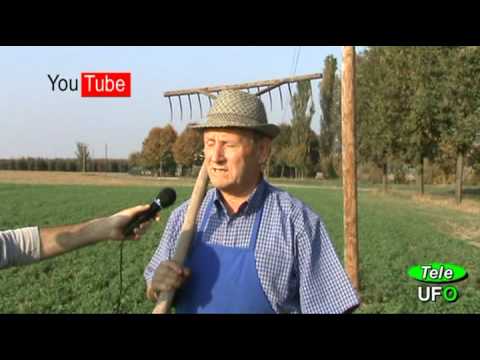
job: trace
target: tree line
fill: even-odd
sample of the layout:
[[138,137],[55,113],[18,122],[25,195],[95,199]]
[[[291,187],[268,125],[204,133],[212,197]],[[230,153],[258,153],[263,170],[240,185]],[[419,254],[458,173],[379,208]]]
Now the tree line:
[[[82,164],[75,158],[59,158],[21,157],[23,158],[7,159],[0,159],[0,170],[14,170],[37,171],[55,171],[82,172]],[[105,159],[88,159],[85,171],[92,172],[127,172],[129,169],[128,160],[124,159],[109,159],[106,163]]]
[[129,167],[128,160],[124,159],[93,159],[86,143],[78,142],[76,144],[75,158],[57,158],[27,157],[4,159],[0,159],[0,170],[13,170],[36,171],[60,171],[75,172],[79,171],[84,172],[129,172]]

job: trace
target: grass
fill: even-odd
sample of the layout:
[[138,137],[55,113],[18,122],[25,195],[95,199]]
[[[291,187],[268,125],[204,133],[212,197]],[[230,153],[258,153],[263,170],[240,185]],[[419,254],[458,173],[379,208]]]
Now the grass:
[[[480,313],[480,248],[471,244],[480,241],[478,229],[478,214],[461,211],[453,207],[441,207],[429,202],[413,201],[410,196],[384,195],[375,191],[359,192],[359,215],[360,269],[362,305],[356,313]],[[32,265],[0,271],[0,313],[112,313],[115,309],[119,292],[119,243],[111,242],[100,244]],[[158,185],[150,186],[42,185],[1,183],[0,190],[0,229],[13,228],[34,225],[46,226],[81,222],[96,217],[110,214],[125,207],[151,201],[158,191]],[[124,292],[121,311],[131,313],[150,313],[153,305],[145,299],[143,272],[157,246],[167,219],[173,209],[168,209],[161,214],[161,222],[154,225],[146,236],[139,242],[125,242],[124,247]],[[416,299],[417,283],[405,275],[409,266],[433,261],[452,262],[465,267],[469,273],[469,278],[457,284],[461,297],[456,303],[448,304],[442,300],[435,303],[424,304]],[[342,192],[331,187],[289,187],[284,188],[308,204],[323,217],[339,256],[343,260],[343,227]],[[178,196],[177,205],[190,196],[192,186],[176,187]]]

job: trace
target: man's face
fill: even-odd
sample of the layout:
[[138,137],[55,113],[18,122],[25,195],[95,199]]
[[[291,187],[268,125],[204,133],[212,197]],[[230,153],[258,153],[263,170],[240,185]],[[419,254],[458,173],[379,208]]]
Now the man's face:
[[231,129],[213,129],[204,131],[204,150],[207,167],[210,180],[215,187],[226,192],[239,193],[249,189],[257,181],[261,171],[261,165],[266,159],[268,155],[268,140],[263,140],[256,144],[253,139],[253,135],[249,130]]

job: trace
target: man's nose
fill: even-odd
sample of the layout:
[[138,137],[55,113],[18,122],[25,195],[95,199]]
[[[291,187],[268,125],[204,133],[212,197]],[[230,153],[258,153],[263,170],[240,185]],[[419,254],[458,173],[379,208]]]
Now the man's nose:
[[213,150],[212,157],[212,161],[217,163],[221,162],[225,160],[224,155],[224,150],[222,145],[217,143],[214,148]]

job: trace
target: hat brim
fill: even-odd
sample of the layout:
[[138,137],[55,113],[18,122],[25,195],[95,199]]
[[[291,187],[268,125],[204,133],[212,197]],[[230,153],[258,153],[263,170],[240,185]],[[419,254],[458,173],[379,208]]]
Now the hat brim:
[[248,129],[262,134],[267,136],[272,139],[276,137],[280,132],[280,128],[275,124],[249,125],[242,123],[232,122],[224,123],[214,122],[208,123],[209,122],[202,124],[190,125],[187,127],[200,130],[205,129],[212,129],[233,128]]

